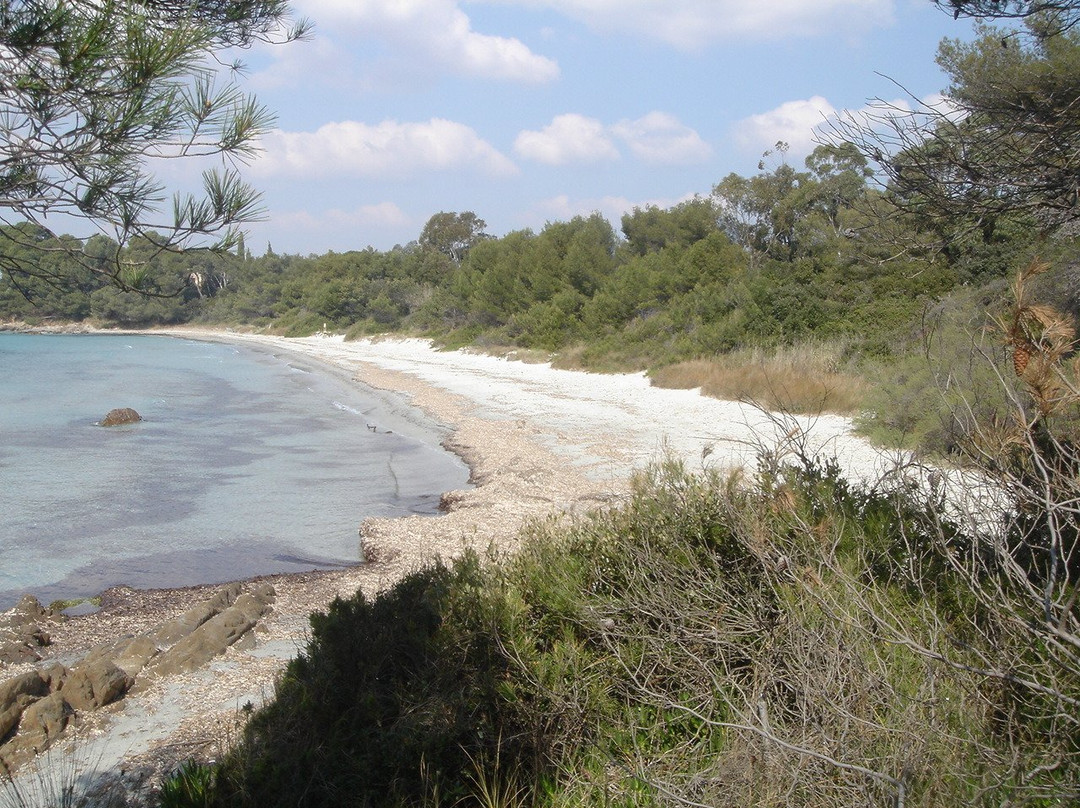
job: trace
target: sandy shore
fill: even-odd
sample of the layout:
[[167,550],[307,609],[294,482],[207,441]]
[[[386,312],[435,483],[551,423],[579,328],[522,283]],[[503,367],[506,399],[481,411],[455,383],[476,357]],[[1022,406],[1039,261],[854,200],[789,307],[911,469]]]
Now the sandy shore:
[[[452,556],[468,546],[495,553],[512,553],[517,533],[524,521],[557,513],[579,513],[616,501],[625,494],[632,472],[669,454],[685,460],[691,468],[752,466],[759,450],[800,443],[811,451],[836,456],[855,478],[873,479],[889,466],[891,460],[852,433],[850,420],[840,417],[776,418],[744,404],[707,399],[696,392],[653,389],[644,375],[597,375],[466,352],[440,352],[421,339],[346,340],[331,335],[292,339],[262,335],[192,329],[166,332],[169,336],[231,342],[302,355],[329,365],[361,383],[383,390],[452,430],[446,446],[470,464],[473,487],[443,496],[449,511],[443,516],[369,520],[359,528],[364,554],[372,563],[348,570],[270,577],[278,597],[254,648],[230,651],[199,673],[161,681],[105,710],[81,726],[80,753],[90,765],[155,773],[195,754],[214,758],[238,731],[240,710],[248,703],[256,705],[272,694],[274,680],[286,661],[304,647],[308,634],[308,614],[360,588],[372,594],[434,556]],[[68,619],[53,630],[49,657],[65,662],[100,642],[145,630],[182,611],[219,587],[160,591],[109,590],[98,614]]]

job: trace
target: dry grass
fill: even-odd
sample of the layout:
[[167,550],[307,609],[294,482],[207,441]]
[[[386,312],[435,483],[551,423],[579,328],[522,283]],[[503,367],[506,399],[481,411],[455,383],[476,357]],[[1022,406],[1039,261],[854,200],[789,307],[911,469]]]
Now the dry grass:
[[749,400],[768,408],[800,413],[829,412],[851,414],[861,409],[867,386],[862,379],[841,370],[842,345],[834,343],[806,343],[769,352],[758,349],[747,349],[711,359],[690,360],[650,371],[651,382],[658,387],[676,389],[700,388],[705,395],[728,400]]
[[508,346],[479,341],[462,349],[466,353],[471,353],[515,361],[520,361],[527,364],[545,364],[553,362],[554,356],[552,352],[540,349]]

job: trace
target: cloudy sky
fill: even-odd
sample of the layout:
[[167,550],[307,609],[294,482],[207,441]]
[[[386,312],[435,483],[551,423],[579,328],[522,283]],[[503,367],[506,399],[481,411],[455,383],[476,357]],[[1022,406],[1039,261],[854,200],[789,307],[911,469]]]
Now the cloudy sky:
[[970,37],[970,25],[941,13],[927,0],[294,0],[294,9],[316,23],[312,40],[245,54],[249,69],[244,85],[277,113],[277,128],[262,140],[263,151],[245,174],[263,192],[269,219],[249,228],[248,248],[260,255],[269,242],[277,253],[310,254],[373,247],[384,250],[416,239],[429,216],[440,211],[476,211],[494,235],[599,211],[618,225],[620,215],[635,206],[671,204],[709,190],[728,173],[753,174],[763,153],[780,139],[790,144],[788,161],[799,166],[814,145],[815,128],[840,111],[861,109],[871,98],[931,97],[946,84],[933,58],[943,36]]

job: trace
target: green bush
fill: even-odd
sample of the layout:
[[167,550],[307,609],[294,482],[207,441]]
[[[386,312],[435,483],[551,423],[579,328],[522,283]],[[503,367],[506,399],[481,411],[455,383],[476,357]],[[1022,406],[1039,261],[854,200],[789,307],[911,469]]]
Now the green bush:
[[1008,387],[1012,372],[1007,363],[1001,333],[994,327],[990,315],[1004,310],[1005,283],[995,282],[979,290],[968,290],[952,295],[926,312],[921,327],[910,335],[909,348],[890,361],[868,366],[869,390],[867,410],[860,419],[860,428],[875,441],[886,445],[912,447],[940,456],[960,454],[971,442],[978,427],[1007,422],[1014,410],[1015,391]]
[[470,760],[527,757],[514,716],[501,695],[511,662],[500,652],[496,633],[502,619],[498,593],[487,591],[479,561],[472,555],[450,566],[436,565],[408,576],[391,590],[371,601],[361,594],[334,602],[327,613],[312,617],[313,638],[307,651],[290,664],[281,681],[274,702],[254,718],[246,733],[245,746],[226,764],[219,804],[223,805],[298,806],[357,804],[382,805],[413,804],[439,793],[441,803],[451,804],[469,790]]
[[193,760],[188,760],[172,776],[165,780],[160,789],[160,808],[209,808],[213,803],[217,772],[216,767],[199,763]]
[[1080,766],[1074,742],[1041,691],[1003,685],[986,661],[1037,675],[1049,659],[1006,609],[989,608],[984,596],[1001,571],[985,565],[969,576],[956,560],[979,557],[982,538],[964,536],[912,484],[870,489],[844,481],[836,466],[765,452],[756,478],[689,473],[672,462],[639,477],[625,505],[573,522],[554,519],[531,526],[521,551],[506,563],[484,563],[474,555],[418,571],[372,601],[358,594],[313,619],[313,638],[306,652],[288,667],[275,701],[253,718],[242,744],[225,763],[216,805],[452,805],[500,801],[537,806],[703,804],[758,805],[952,805],[1004,800],[1040,806],[1032,794],[1067,795]]

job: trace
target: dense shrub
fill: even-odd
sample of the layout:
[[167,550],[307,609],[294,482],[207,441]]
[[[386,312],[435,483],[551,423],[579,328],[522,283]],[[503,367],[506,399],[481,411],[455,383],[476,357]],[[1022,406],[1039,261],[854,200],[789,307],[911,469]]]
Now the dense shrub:
[[653,469],[639,480],[625,505],[570,524],[557,519],[532,526],[521,553],[507,562],[484,564],[475,556],[421,570],[371,601],[358,594],[313,620],[313,638],[306,652],[288,668],[275,701],[253,719],[243,743],[221,770],[219,805],[449,805],[483,803],[498,791],[507,805],[874,805],[1045,804],[1077,796],[1078,738],[1061,712],[1078,694],[1078,680],[1017,615],[1029,613],[994,556],[993,537],[961,533],[914,482],[874,490],[843,480],[836,467],[793,453],[765,452],[756,478],[688,473],[674,462]]
[[274,702],[254,718],[247,731],[244,746],[229,763],[220,788],[219,804],[265,806],[395,805],[428,799],[452,805],[465,792],[471,759],[491,759],[501,748],[509,759],[529,756],[501,692],[511,663],[499,650],[497,633],[502,619],[499,592],[485,590],[485,577],[476,558],[471,555],[449,567],[438,564],[410,575],[388,592],[371,601],[360,593],[347,600],[336,600],[327,613],[312,617],[313,638],[306,652],[291,663],[282,678]]

